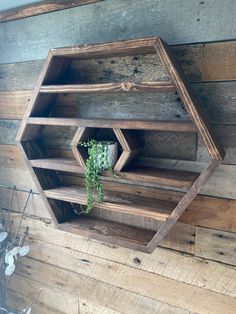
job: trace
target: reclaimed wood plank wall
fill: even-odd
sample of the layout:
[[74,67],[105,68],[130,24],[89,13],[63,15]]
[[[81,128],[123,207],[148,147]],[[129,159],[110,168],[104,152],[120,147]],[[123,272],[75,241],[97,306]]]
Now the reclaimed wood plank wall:
[[[28,240],[32,248],[30,257],[21,262],[14,280],[10,281],[11,296],[9,301],[22,305],[43,285],[43,290],[39,304],[35,305],[35,313],[207,313],[236,313],[235,273],[236,193],[236,50],[234,14],[235,0],[218,1],[214,0],[157,1],[153,0],[139,1],[106,0],[97,3],[0,24],[0,42],[5,44],[1,47],[0,62],[0,198],[5,209],[9,207],[13,184],[17,186],[20,205],[24,203],[30,188],[35,192],[26,211],[29,215],[22,224],[30,226]],[[227,154],[222,164],[167,238],[163,241],[162,246],[151,256],[125,249],[106,245],[52,229],[46,210],[27,170],[15,142],[16,133],[49,48],[70,45],[101,42],[155,35],[160,36],[169,43],[176,54],[208,120]],[[160,134],[155,145],[160,149],[150,152],[160,165],[184,169],[202,169],[209,158],[200,138],[190,135]],[[157,99],[151,94],[138,100],[130,97],[129,101],[136,104],[138,110],[144,101],[149,104],[151,112],[171,119],[184,120],[189,119],[175,94],[161,96],[161,106],[158,113],[155,104]],[[96,80],[99,71],[101,81],[117,77],[122,66],[119,61],[107,62],[92,64],[88,77],[83,79]],[[58,115],[65,113],[60,108],[60,102],[67,102],[68,114],[76,112],[75,102],[80,104],[80,113],[85,116],[93,113],[92,106],[96,103],[86,95],[80,95],[80,100],[64,95],[58,98]],[[110,110],[120,106],[125,109],[127,98],[106,99],[101,95],[97,95],[96,102],[108,116],[106,101],[109,101]],[[140,58],[136,67],[126,59],[127,75],[134,75],[133,69],[142,70],[142,61],[148,69],[147,74],[153,76],[153,65],[158,66],[158,61],[149,58],[147,62]],[[54,149],[67,147],[71,129],[64,133],[58,132],[58,136],[48,143]],[[164,198],[180,199],[181,193],[175,190],[170,194],[161,190],[156,193]],[[85,65],[89,69],[90,64],[74,63],[73,68],[75,77]],[[16,199],[12,207],[17,210],[19,206]],[[164,75],[160,67],[158,75]],[[170,248],[176,251],[169,251],[163,248]],[[141,115],[148,114],[140,110]],[[20,218],[16,213],[15,220]],[[177,252],[188,253],[183,255]]]

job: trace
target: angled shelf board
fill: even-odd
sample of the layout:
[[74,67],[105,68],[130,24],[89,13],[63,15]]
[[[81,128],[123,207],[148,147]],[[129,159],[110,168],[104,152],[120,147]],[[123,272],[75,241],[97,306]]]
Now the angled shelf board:
[[[131,248],[150,253],[157,247],[192,201],[224,157],[224,152],[215,139],[202,114],[180,69],[176,63],[169,47],[160,38],[155,37],[104,44],[52,49],[50,50],[17,136],[18,142],[37,187],[52,218],[59,229],[102,241]],[[134,93],[138,95],[146,93],[169,93],[174,91],[178,93],[190,117],[190,121],[181,122],[146,119],[118,119],[69,116],[58,116],[54,114],[54,106],[60,94],[92,94],[97,93],[105,95],[116,94],[118,98],[121,93]],[[201,136],[212,160],[202,173],[166,169],[150,166],[140,165],[134,161],[136,157],[142,150],[143,144],[136,132],[148,130],[154,132],[174,132],[197,133]],[[80,62],[102,58],[121,58],[129,56],[144,55],[154,54],[161,62],[168,74],[169,79],[156,81],[142,80],[133,83],[131,79],[120,82],[115,81],[107,82],[69,82],[64,79],[74,60]],[[80,214],[80,206],[87,203],[86,191],[84,185],[85,166],[87,154],[77,143],[93,138],[102,128],[110,131],[119,143],[120,152],[118,160],[114,167],[115,179],[106,170],[102,175],[102,179],[111,182],[115,181],[122,185],[123,190],[116,190],[111,183],[107,185],[103,202],[95,205],[90,214],[85,216]],[[46,127],[56,128],[61,127],[69,127],[75,129],[68,156],[51,156],[42,141],[42,135]],[[176,188],[185,189],[185,193],[178,203],[158,199],[149,193],[140,195],[138,190],[134,193],[136,186],[142,182],[167,189]],[[155,221],[157,227],[154,231],[144,227],[140,224],[130,223],[142,219]],[[124,217],[120,221],[112,219],[113,215],[120,215]],[[75,177],[68,179],[72,173]],[[131,183],[132,189],[128,188]]]

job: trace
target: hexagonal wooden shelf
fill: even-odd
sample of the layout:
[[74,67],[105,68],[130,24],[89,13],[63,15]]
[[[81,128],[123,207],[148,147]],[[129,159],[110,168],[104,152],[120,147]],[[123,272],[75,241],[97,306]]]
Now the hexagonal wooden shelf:
[[[41,194],[44,202],[58,228],[102,241],[135,249],[150,253],[157,247],[186,209],[224,157],[224,152],[213,136],[188,85],[167,44],[159,38],[155,37],[96,45],[91,45],[54,49],[50,50],[17,136],[22,153],[26,160],[28,167]],[[137,120],[63,118],[53,117],[52,110],[55,98],[58,94],[71,93],[103,93],[121,92],[125,93],[168,92],[177,91],[188,112],[192,122]],[[123,191],[114,190],[111,183],[105,193],[104,203],[95,204],[95,208],[91,215],[85,216],[78,215],[75,208],[77,204],[86,204],[87,200],[84,185],[72,185],[62,184],[58,172],[75,173],[84,176],[86,156],[78,147],[78,142],[86,140],[99,128],[108,128],[113,130],[122,148],[122,153],[114,169],[117,175],[116,180],[122,179]],[[144,130],[178,132],[198,132],[207,148],[212,160],[202,173],[198,173],[132,165],[132,160],[139,150],[140,145],[130,130]],[[85,59],[142,55],[156,53],[170,76],[170,80],[151,82],[129,82],[97,84],[74,84],[60,85],[61,80],[70,66],[73,59],[81,60]],[[78,128],[72,143],[72,150],[76,160],[65,158],[50,158],[40,140],[45,125],[56,126],[70,126]],[[140,181],[166,187],[185,188],[186,192],[178,204],[171,202],[157,199],[155,193],[151,195],[140,194],[139,189],[135,187],[135,183]],[[116,213],[135,218],[137,222],[140,218],[151,219],[158,223],[158,231],[148,230],[129,224],[130,219],[124,219],[125,223],[120,223],[101,218],[101,212]],[[124,179],[132,182],[132,189],[128,183],[124,183]],[[132,167],[126,167],[129,162]]]

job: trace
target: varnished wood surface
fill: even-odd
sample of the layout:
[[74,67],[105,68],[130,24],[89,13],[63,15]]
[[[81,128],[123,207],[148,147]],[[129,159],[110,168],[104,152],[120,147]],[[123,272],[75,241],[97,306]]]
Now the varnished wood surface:
[[127,226],[123,224],[120,224],[96,218],[81,217],[76,220],[66,223],[60,225],[59,228],[62,230],[69,232],[73,232],[79,235],[98,240],[102,240],[106,238],[108,243],[121,245],[125,247],[136,249],[146,252],[146,245],[152,236],[153,236],[154,232],[138,228]]
[[[141,198],[137,196],[133,196],[124,194],[113,194],[108,191],[105,192],[104,201],[100,204],[96,203],[94,207],[121,213],[133,215],[137,217],[141,216],[142,217],[165,221],[168,216],[171,212],[175,205],[174,203],[165,201],[148,199],[149,198]],[[87,203],[87,198],[85,189],[80,187],[74,186],[63,186],[57,188],[45,190],[45,195],[49,198],[61,200],[68,202],[84,205],[88,204]]]
[[68,126],[88,127],[92,128],[96,127],[97,128],[110,128],[133,129],[142,129],[151,130],[183,132],[196,132],[196,127],[190,122],[186,121],[182,122],[164,121],[153,121],[143,120],[107,119],[89,119],[67,118],[52,118],[54,117],[47,118],[39,117],[35,118],[31,117],[27,119],[27,124],[42,125]]
[[206,168],[199,176],[194,183],[189,189],[179,202],[173,211],[169,216],[166,221],[157,232],[153,239],[149,242],[148,247],[148,251],[151,252],[157,247],[160,242],[169,231],[176,222],[187,208],[211,176],[214,171],[220,164],[220,162],[216,160],[212,160]]
[[[197,177],[198,174],[193,172],[173,170],[164,169],[160,169],[153,167],[146,167],[138,166],[137,168],[133,167],[129,170],[124,171],[115,173],[115,178],[118,179],[118,178],[152,183],[169,186],[181,188],[185,188],[191,186],[191,185]],[[31,166],[38,168],[70,172],[75,173],[84,174],[85,170],[84,167],[79,166],[76,161],[64,158],[49,158],[47,159],[38,159],[30,160]],[[111,177],[112,175],[104,171],[103,175]]]
[[80,85],[76,84],[70,85],[45,85],[40,88],[40,93],[87,93],[91,92],[95,93],[106,92],[139,92],[137,91],[144,92],[169,92],[174,91],[174,87],[172,83],[167,81],[161,81],[159,82],[142,82],[138,83],[126,82],[118,83],[96,84],[86,84]]

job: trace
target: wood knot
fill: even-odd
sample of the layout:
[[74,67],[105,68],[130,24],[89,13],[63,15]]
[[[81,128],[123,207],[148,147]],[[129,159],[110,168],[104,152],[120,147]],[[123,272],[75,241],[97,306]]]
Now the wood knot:
[[123,82],[121,85],[122,90],[127,91],[133,90],[132,89],[132,83],[128,82]]

